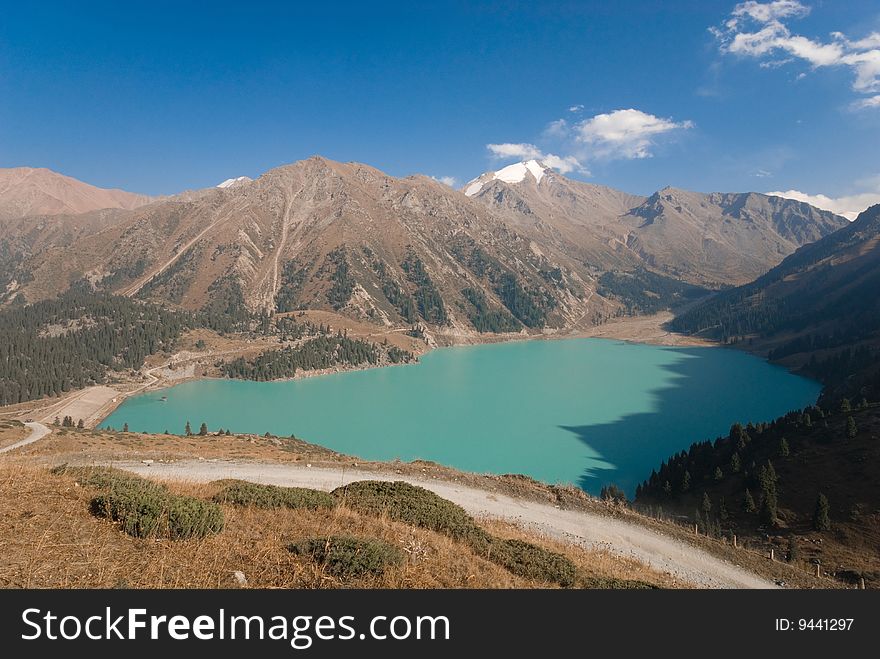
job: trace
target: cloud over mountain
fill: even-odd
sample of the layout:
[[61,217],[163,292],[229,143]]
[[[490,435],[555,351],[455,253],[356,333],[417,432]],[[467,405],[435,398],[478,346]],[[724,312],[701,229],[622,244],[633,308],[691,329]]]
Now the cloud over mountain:
[[[761,59],[761,66],[766,68],[784,65],[797,60],[807,63],[813,69],[824,67],[847,67],[855,74],[851,89],[860,94],[874,94],[880,91],[880,33],[874,31],[861,39],[852,39],[841,32],[831,32],[829,41],[807,37],[793,32],[787,24],[789,19],[802,18],[810,13],[811,8],[795,0],[780,0],[764,3],[752,0],[735,5],[729,19],[721,26],[709,29],[719,41],[720,50],[724,53]],[[880,95],[856,101],[853,106],[856,110],[880,106]]]

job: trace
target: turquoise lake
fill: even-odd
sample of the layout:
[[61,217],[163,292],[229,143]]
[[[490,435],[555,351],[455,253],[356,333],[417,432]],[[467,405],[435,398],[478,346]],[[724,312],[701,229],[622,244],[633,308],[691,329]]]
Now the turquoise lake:
[[743,352],[720,348],[673,348],[599,339],[569,339],[510,343],[440,349],[423,356],[420,363],[270,383],[206,379],[136,396],[124,402],[102,425],[120,429],[126,422],[133,431],[182,433],[188,419],[195,431],[203,421],[210,429],[227,428],[235,432],[295,436],[354,456],[374,460],[430,460],[473,472],[523,473],[546,482],[573,483],[594,494],[605,484],[614,482],[630,493],[663,459],[697,441],[726,434],[734,421],[766,421],[815,402],[821,385]]

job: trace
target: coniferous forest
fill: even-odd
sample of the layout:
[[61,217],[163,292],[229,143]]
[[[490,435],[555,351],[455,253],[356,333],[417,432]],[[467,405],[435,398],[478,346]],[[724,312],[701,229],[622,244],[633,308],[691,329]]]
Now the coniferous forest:
[[126,298],[74,288],[55,299],[20,307],[13,307],[0,313],[0,405],[12,404],[47,396],[53,396],[75,389],[104,382],[109,371],[141,368],[146,356],[170,349],[183,330],[190,326],[192,320],[188,315]]
[[297,346],[265,351],[252,361],[242,358],[217,364],[223,376],[261,380],[292,377],[298,370],[324,369],[337,365],[355,366],[383,363],[405,363],[415,360],[412,353],[386,344],[380,345],[334,333],[327,326],[297,321],[290,317],[251,313],[235,304],[235,313],[226,313],[220,308],[204,309],[195,313],[167,309],[151,303],[93,290],[84,284],[78,284],[57,298],[23,306],[14,306],[0,311],[0,405],[15,404],[107,382],[111,373],[140,369],[148,355],[173,352],[178,337],[188,329],[205,328],[223,333],[234,332],[250,338],[271,337],[281,342],[298,342]]
[[331,336],[320,336],[308,340],[299,346],[264,351],[254,359],[239,358],[218,363],[221,374],[227,377],[264,381],[294,377],[297,371],[321,370],[338,365],[352,366],[375,365],[379,363],[383,350],[390,363],[405,363],[414,360],[413,354],[392,346],[381,346],[358,339],[351,339],[341,333]]

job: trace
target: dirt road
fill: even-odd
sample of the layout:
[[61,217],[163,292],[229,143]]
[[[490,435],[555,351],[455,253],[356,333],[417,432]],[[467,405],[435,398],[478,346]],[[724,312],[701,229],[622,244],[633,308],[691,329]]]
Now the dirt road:
[[29,436],[15,443],[0,449],[0,453],[5,453],[32,443],[41,439],[51,433],[51,429],[41,423],[35,422],[28,422],[23,424],[32,430]]
[[458,504],[474,516],[502,519],[549,536],[591,548],[601,548],[634,558],[656,569],[670,573],[682,580],[707,588],[775,588],[774,584],[699,549],[627,521],[584,511],[563,510],[550,505],[524,500],[444,481],[423,479],[389,473],[379,473],[337,468],[312,468],[307,466],[223,461],[200,461],[148,465],[138,462],[114,463],[117,467],[158,479],[201,482],[232,478],[273,485],[308,487],[316,489],[330,490],[356,480],[403,480],[426,488],[445,498]]

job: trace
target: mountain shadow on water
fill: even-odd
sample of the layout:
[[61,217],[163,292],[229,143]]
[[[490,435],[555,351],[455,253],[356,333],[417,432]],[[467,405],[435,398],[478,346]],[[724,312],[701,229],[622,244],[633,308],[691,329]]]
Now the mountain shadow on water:
[[[799,409],[814,403],[820,387],[804,387],[804,380],[791,375],[792,386],[785,388],[777,378],[761,379],[758,367],[767,368],[758,361],[752,378],[750,369],[726,369],[729,361],[726,351],[715,348],[674,348],[675,353],[683,357],[661,367],[672,373],[665,385],[652,391],[653,402],[651,411],[626,415],[613,422],[575,426],[558,426],[572,433],[596,454],[597,464],[592,464],[584,470],[576,484],[586,491],[597,495],[603,486],[612,483],[621,487],[632,498],[637,485],[646,479],[666,459],[694,443],[726,434],[733,422],[768,421],[794,409]],[[718,382],[726,383],[719,391]],[[614,465],[606,468],[602,464]]]

